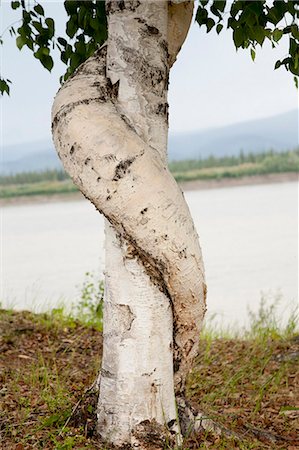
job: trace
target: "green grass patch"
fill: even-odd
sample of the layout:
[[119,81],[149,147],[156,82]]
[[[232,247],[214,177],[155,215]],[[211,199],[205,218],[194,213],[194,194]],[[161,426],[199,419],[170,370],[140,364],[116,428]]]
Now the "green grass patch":
[[79,191],[77,188],[69,179],[64,181],[42,181],[34,183],[16,184],[0,185],[0,198],[6,198],[28,196],[50,195],[61,194],[67,194]]
[[[0,382],[1,390],[0,429],[3,448],[72,449],[111,449],[97,440],[95,433],[96,409],[96,396],[91,394],[85,397],[76,413],[72,415],[73,407],[81,399],[85,390],[93,381],[99,369],[102,350],[102,306],[103,286],[87,273],[79,306],[69,315],[61,308],[46,314],[38,314],[0,310]],[[189,378],[187,390],[190,404],[226,428],[242,436],[241,440],[234,437],[222,436],[207,432],[196,435],[189,434],[184,440],[183,449],[279,449],[298,448],[297,432],[299,377],[299,336],[296,328],[297,312],[293,312],[283,326],[278,318],[276,304],[269,306],[263,301],[258,312],[250,315],[250,325],[244,333],[235,334],[207,328],[202,332],[199,353]],[[164,449],[170,448],[166,442]]]

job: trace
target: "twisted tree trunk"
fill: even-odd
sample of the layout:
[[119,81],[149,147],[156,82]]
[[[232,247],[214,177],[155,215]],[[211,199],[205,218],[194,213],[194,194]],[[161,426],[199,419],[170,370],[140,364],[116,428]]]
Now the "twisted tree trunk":
[[104,350],[100,380],[100,390],[98,412],[98,430],[102,437],[116,444],[139,445],[136,431],[149,422],[165,425],[179,433],[174,391],[178,397],[184,395],[186,377],[198,347],[199,332],[205,310],[205,297],[206,291],[201,253],[196,232],[182,193],[168,170],[166,159],[168,120],[167,90],[169,69],[186,36],[191,20],[193,2],[175,3],[145,0],[117,1],[106,1],[108,16],[108,42],[82,65],[57,93],[53,108],[53,135],[56,148],[65,168],[82,192],[106,218],[106,263],[104,317]]

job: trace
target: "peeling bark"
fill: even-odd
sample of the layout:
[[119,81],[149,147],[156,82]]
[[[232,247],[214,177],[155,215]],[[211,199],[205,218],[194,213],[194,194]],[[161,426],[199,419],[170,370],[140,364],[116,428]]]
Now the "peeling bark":
[[99,430],[102,436],[117,444],[128,442],[137,446],[134,431],[142,423],[154,420],[178,432],[174,393],[183,395],[186,378],[193,360],[197,353],[200,328],[205,311],[206,290],[203,264],[197,235],[184,197],[167,167],[167,140],[168,118],[167,90],[169,66],[173,63],[186,35],[192,15],[192,2],[175,3],[131,0],[133,1],[107,1],[109,41],[83,64],[58,92],[53,107],[53,136],[56,148],[65,168],[81,191],[107,219],[106,234],[106,265],[104,315],[104,355],[100,381],[99,416]]

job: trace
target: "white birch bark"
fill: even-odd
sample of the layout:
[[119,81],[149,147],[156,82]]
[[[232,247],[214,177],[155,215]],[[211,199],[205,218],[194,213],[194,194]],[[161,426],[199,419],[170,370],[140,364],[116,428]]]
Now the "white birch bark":
[[107,1],[109,15],[108,42],[77,70],[76,74],[59,90],[53,106],[53,135],[56,148],[65,168],[83,193],[107,219],[106,234],[106,262],[104,316],[104,351],[101,371],[98,415],[100,436],[118,445],[125,443],[136,445],[138,440],[134,431],[147,421],[153,421],[177,430],[177,421],[174,392],[183,394],[186,377],[193,359],[197,352],[200,326],[204,315],[206,291],[201,253],[196,232],[182,193],[168,170],[166,162],[167,134],[167,89],[169,65],[173,63],[186,34],[192,13],[192,2],[176,5],[163,1]]

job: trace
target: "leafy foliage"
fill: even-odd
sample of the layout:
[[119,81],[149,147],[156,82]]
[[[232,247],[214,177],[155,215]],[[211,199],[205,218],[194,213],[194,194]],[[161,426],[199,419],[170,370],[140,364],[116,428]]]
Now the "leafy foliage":
[[[225,21],[228,29],[233,30],[233,40],[236,48],[249,49],[253,62],[255,58],[256,46],[258,45],[262,46],[267,38],[271,43],[274,49],[283,36],[287,36],[289,40],[289,54],[284,59],[276,61],[275,70],[283,66],[296,77],[299,76],[299,30],[298,26],[299,10],[299,1],[292,1],[286,0],[274,1],[271,7],[266,0],[250,1],[244,1],[236,0],[231,3],[226,1],[215,1],[200,0],[196,16],[196,22],[201,26],[205,25],[208,33],[215,27],[218,34],[223,30]],[[297,86],[297,77],[295,81]]]
[[[51,71],[54,64],[53,51],[56,47],[59,51],[61,60],[67,65],[66,73],[61,77],[61,81],[66,80],[76,69],[83,62],[100,46],[104,43],[107,37],[107,22],[104,1],[90,0],[80,1],[68,0],[64,1],[64,6],[67,16],[65,36],[55,36],[55,19],[46,16],[44,8],[40,3],[33,3],[23,0],[18,1],[11,1],[11,8],[19,13],[19,26],[16,30],[12,24],[8,29],[10,35],[16,37],[16,45],[20,50],[26,46],[46,69]],[[231,3],[224,0],[200,0],[196,15],[196,21],[201,26],[205,25],[209,33],[214,27],[219,35],[223,29],[225,21],[228,29],[233,30],[233,40],[237,49],[241,48],[250,49],[251,59],[255,59],[256,45],[262,46],[267,38],[274,48],[285,35],[289,38],[289,54],[283,59],[276,62],[275,69],[283,66],[294,75],[296,86],[299,73],[299,29],[297,24],[299,16],[299,1],[287,0],[274,1],[271,7],[266,0],[250,1],[235,0]],[[0,94],[10,93],[10,80],[0,77]],[[0,45],[4,43],[1,35],[0,36]]]
[[102,330],[103,314],[104,288],[104,282],[101,280],[95,278],[94,273],[86,272],[85,276],[86,276],[85,280],[81,289],[81,298],[78,304],[76,314],[81,323],[92,326],[99,330]]
[[[12,24],[8,29],[11,36],[15,36],[17,46],[20,50],[24,47],[27,47],[46,69],[51,72],[54,65],[53,51],[56,47],[59,50],[61,59],[67,66],[66,73],[61,77],[61,81],[65,80],[75,71],[78,66],[94,53],[96,49],[104,43],[107,37],[107,23],[105,9],[105,2],[93,0],[89,1],[74,1],[68,0],[64,2],[64,7],[68,17],[66,24],[66,34],[58,37],[55,33],[55,19],[46,16],[44,8],[41,4],[37,3],[33,6],[29,1],[11,1],[11,8],[18,11],[21,16],[17,30]],[[4,95],[5,91],[9,95],[9,80],[0,77],[0,93]],[[0,36],[0,44],[3,44],[3,40]]]

